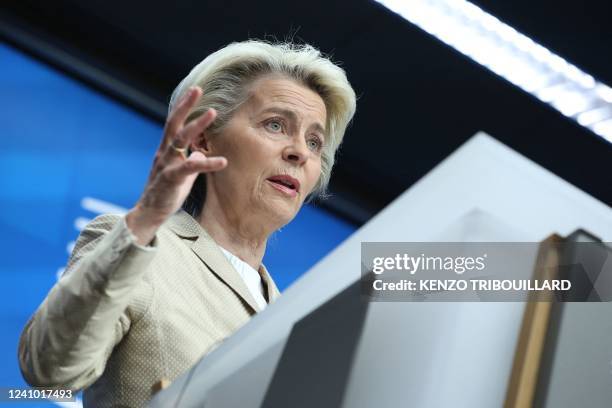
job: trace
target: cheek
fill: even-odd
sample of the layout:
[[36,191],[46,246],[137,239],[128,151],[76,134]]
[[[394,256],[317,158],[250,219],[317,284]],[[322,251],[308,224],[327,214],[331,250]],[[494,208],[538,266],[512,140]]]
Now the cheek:
[[316,163],[312,163],[312,168],[310,169],[309,170],[308,174],[308,178],[310,186],[310,191],[312,191],[315,187],[319,180],[321,176],[321,163],[320,161]]

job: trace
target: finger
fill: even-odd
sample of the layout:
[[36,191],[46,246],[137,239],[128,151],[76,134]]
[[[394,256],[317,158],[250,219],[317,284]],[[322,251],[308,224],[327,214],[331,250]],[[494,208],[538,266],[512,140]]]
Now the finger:
[[187,157],[188,152],[187,147],[191,145],[191,140],[195,138],[207,127],[213,122],[216,116],[216,112],[213,108],[209,110],[183,128],[176,137],[169,142],[165,147],[164,156],[164,163],[170,163],[180,157],[183,162]]
[[167,121],[163,139],[170,139],[176,135],[183,125],[191,109],[202,94],[201,88],[197,87],[191,87],[185,96],[170,114]]
[[218,171],[226,167],[227,165],[227,158],[219,156],[215,157],[205,157],[201,152],[195,152],[190,155],[188,159],[174,165],[170,166],[165,170],[169,179],[177,181],[181,180],[190,175],[198,173],[206,173]]
[[210,108],[198,118],[187,125],[180,131],[172,141],[175,146],[185,147],[191,145],[192,140],[199,135],[214,122],[217,115],[216,111],[214,109]]

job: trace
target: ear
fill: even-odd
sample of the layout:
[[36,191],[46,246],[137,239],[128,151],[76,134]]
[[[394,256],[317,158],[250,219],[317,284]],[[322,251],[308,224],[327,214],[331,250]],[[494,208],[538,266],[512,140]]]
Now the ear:
[[192,151],[198,151],[202,153],[207,156],[212,156],[214,152],[213,151],[213,147],[210,141],[211,137],[210,133],[206,130],[202,132],[197,136],[193,139],[190,147]]

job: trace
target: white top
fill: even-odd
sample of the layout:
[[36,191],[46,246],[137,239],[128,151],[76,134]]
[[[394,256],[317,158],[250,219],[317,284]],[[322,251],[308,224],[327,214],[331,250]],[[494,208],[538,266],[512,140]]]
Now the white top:
[[241,276],[246,284],[250,292],[262,311],[267,305],[264,295],[265,291],[262,279],[258,271],[242,260],[221,246],[220,248],[232,265]]

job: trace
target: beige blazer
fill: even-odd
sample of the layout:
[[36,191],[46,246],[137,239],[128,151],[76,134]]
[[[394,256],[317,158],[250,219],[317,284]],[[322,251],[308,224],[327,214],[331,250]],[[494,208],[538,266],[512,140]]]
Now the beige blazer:
[[[84,389],[84,406],[106,407],[115,406],[143,406],[152,397],[154,385],[163,379],[174,380],[248,321],[259,309],[243,280],[213,240],[193,218],[181,210],[169,219],[158,231],[150,247],[139,246],[120,215],[105,215],[95,218],[80,234],[65,272],[29,321],[21,334],[18,356],[23,377],[33,386]],[[269,301],[273,301],[281,294],[263,264],[260,270]]]

